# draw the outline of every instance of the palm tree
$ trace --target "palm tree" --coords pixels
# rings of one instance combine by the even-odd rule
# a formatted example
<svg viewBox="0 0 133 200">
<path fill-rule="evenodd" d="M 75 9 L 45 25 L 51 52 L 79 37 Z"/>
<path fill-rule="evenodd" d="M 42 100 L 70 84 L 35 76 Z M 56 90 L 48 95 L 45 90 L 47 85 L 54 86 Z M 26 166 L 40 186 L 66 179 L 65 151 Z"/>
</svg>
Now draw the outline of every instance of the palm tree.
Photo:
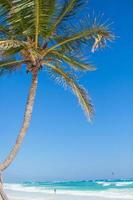
<svg viewBox="0 0 133 200">
<path fill-rule="evenodd" d="M 83 87 L 79 85 L 75 75 L 77 70 L 86 72 L 96 70 L 88 61 L 84 59 L 84 47 L 86 46 L 90 51 L 94 51 L 99 48 L 105 47 L 107 40 L 112 40 L 113 36 L 106 24 L 100 23 L 96 19 L 92 20 L 88 17 L 81 20 L 80 17 L 76 18 L 77 14 L 84 5 L 85 0 L 0 0 L 0 75 L 16 71 L 17 69 L 26 68 L 26 72 L 32 76 L 32 80 L 25 110 L 24 119 L 18 136 L 15 144 L 7 157 L 0 165 L 0 171 L 3 171 L 11 164 L 19 150 L 30 123 L 38 81 L 38 74 L 43 71 L 48 71 L 50 76 L 60 82 L 64 83 L 69 87 L 70 87 L 79 100 L 80 103 L 89 119 L 91 119 L 93 113 L 93 109 L 90 98 Z M 8 199 L 3 192 L 2 186 L 0 189 L 1 198 Z M 75 19 L 77 20 L 77 24 L 75 26 Z"/>
</svg>

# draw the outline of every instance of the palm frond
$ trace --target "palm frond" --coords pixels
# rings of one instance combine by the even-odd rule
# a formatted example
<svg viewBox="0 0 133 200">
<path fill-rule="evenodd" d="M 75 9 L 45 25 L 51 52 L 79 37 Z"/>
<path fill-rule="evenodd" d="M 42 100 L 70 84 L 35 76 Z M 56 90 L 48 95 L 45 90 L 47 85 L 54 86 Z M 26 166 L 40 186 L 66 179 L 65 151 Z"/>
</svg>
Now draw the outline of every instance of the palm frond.
<svg viewBox="0 0 133 200">
<path fill-rule="evenodd" d="M 37 47 L 39 33 L 41 33 L 44 37 L 45 38 L 46 38 L 48 30 L 48 27 L 49 21 L 54 11 L 55 5 L 55 0 L 44 0 L 46 1 L 42 0 L 35 0 L 35 17 L 36 15 L 35 24 L 35 30 L 36 28 L 35 37 L 36 45 Z"/>
<path fill-rule="evenodd" d="M 89 119 L 90 121 L 94 113 L 93 107 L 90 97 L 88 97 L 88 95 L 86 91 L 82 86 L 77 84 L 73 82 L 72 84 L 72 88 L 74 92 L 78 98 L 81 105 L 86 114 Z"/>
<path fill-rule="evenodd" d="M 0 0 L 0 14 L 1 16 L 8 13 L 8 12 L 12 6 L 12 4 L 11 0 Z"/>
<path fill-rule="evenodd" d="M 10 55 L 10 57 L 15 55 L 16 53 L 16 55 L 20 53 L 22 52 L 20 51 L 24 48 L 21 46 L 19 47 L 14 47 L 16 48 L 12 47 L 14 48 L 5 49 L 5 50 L 1 52 L 1 56 L 4 57 L 9 57 Z"/>
<path fill-rule="evenodd" d="M 39 29 L 39 18 L 40 12 L 39 14 L 40 8 L 39 7 L 40 5 L 38 0 L 35 0 L 35 16 L 36 14 L 35 23 L 35 45 L 37 49 L 38 45 L 38 41 Z"/>
<path fill-rule="evenodd" d="M 65 20 L 70 16 L 75 14 L 77 10 L 76 8 L 80 7 L 83 2 L 84 1 L 78 0 L 65 0 L 64 3 L 62 1 L 63 6 L 60 8 L 61 12 L 60 13 L 56 19 L 51 27 L 51 32 L 54 32 L 63 20 Z M 58 7 L 59 7 L 58 3 L 57 6 Z"/>
<path fill-rule="evenodd" d="M 9 68 L 15 66 L 19 66 L 23 64 L 28 63 L 28 60 L 15 60 L 11 61 L 0 61 L 0 68 L 8 67 Z"/>
<path fill-rule="evenodd" d="M 0 50 L 4 51 L 9 49 L 12 48 L 25 47 L 26 46 L 25 43 L 18 40 L 0 40 Z"/>
<path fill-rule="evenodd" d="M 18 1 L 13 0 L 13 4 L 12 9 L 11 7 L 9 14 L 10 12 L 10 15 L 8 19 L 9 23 L 11 24 L 12 30 L 16 35 L 20 34 L 24 36 L 29 34 L 27 34 L 28 29 L 30 29 L 34 22 L 33 18 L 33 14 L 34 8 L 33 10 L 34 2 L 33 0 L 16 0 Z M 35 17 L 34 18 L 35 20 Z M 35 31 L 34 32 L 35 34 Z"/>
<path fill-rule="evenodd" d="M 73 35 L 69 37 L 67 37 L 62 40 L 47 50 L 47 53 L 53 50 L 62 46 L 69 45 L 70 43 L 70 45 L 74 42 L 82 42 L 84 43 L 91 39 L 94 39 L 99 36 L 101 37 L 101 40 L 98 42 L 101 42 L 105 40 L 109 40 L 113 39 L 113 35 L 105 28 L 100 26 L 98 27 L 90 28 L 88 29 Z"/>
<path fill-rule="evenodd" d="M 83 63 L 80 61 L 76 60 L 72 57 L 70 57 L 67 55 L 60 53 L 62 52 L 56 51 L 51 51 L 50 53 L 54 55 L 58 58 L 66 62 L 67 63 L 76 70 L 81 70 L 90 71 L 94 71 L 95 69 L 96 68 L 91 65 L 84 63 Z"/>
<path fill-rule="evenodd" d="M 9 15 L 10 8 L 12 7 L 12 3 L 11 0 L 0 0 L 0 19 L 1 23 L 5 23 L 5 22 Z"/>
<path fill-rule="evenodd" d="M 56 10 L 56 0 L 42 0 L 41 6 L 43 3 L 43 6 L 41 7 L 40 22 L 40 34 L 42 34 L 43 38 L 45 38 L 46 39 L 49 34 L 51 25 L 51 19 L 53 15 Z"/>
<path fill-rule="evenodd" d="M 3 34 L 7 36 L 12 36 L 9 31 L 10 30 L 5 27 L 6 26 L 0 25 L 0 37 L 1 39 L 1 34 Z"/>
<path fill-rule="evenodd" d="M 1 5 L 8 8 L 11 7 L 12 7 L 12 0 L 0 0 L 0 5 Z"/>
<path fill-rule="evenodd" d="M 93 107 L 91 101 L 91 99 L 89 98 L 87 93 L 83 87 L 77 83 L 76 82 L 72 76 L 65 72 L 61 68 L 54 66 L 51 64 L 47 62 L 45 62 L 43 63 L 51 69 L 51 70 L 62 78 L 63 78 L 66 83 L 66 84 L 70 86 L 74 93 L 77 97 L 81 106 L 85 112 L 89 120 L 91 120 L 91 119 L 93 115 Z"/>
<path fill-rule="evenodd" d="M 35 40 L 35 42 L 36 46 L 37 46 L 39 38 L 40 35 L 44 37 L 45 38 L 47 34 L 48 31 L 49 21 L 51 17 L 51 16 L 55 10 L 55 0 L 16 0 L 18 1 L 13 1 L 15 2 L 12 9 L 11 10 L 11 16 L 10 21 L 13 27 L 15 27 L 16 31 L 16 33 L 20 33 L 28 36 L 32 36 Z"/>
<path fill-rule="evenodd" d="M 15 71 L 20 68 L 22 64 L 27 64 L 28 62 L 28 60 L 8 60 L 6 61 L 0 61 L 0 76 L 5 74 L 9 74 Z"/>
</svg>

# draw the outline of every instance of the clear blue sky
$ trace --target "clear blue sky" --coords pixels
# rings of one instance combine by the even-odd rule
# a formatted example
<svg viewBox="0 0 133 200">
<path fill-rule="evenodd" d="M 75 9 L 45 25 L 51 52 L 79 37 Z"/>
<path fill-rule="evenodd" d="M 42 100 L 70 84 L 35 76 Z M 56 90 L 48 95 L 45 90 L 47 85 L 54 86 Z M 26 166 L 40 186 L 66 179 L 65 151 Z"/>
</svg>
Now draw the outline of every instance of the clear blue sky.
<svg viewBox="0 0 133 200">
<path fill-rule="evenodd" d="M 76 179 L 129 178 L 133 177 L 133 94 L 133 35 L 133 23 L 132 25 L 133 14 L 132 10 L 133 6 L 133 0 L 128 0 L 124 1 L 118 0 L 90 0 L 89 7 L 89 11 L 103 12 L 107 18 L 114 22 L 113 29 L 118 38 L 108 49 L 99 52 L 94 55 L 90 55 L 90 59 L 94 62 L 98 69 L 96 72 L 89 73 L 82 77 L 81 81 L 90 93 L 95 107 L 96 113 L 92 124 L 88 123 L 80 107 L 77 103 L 77 99 L 68 91 L 64 91 L 64 89 L 56 84 L 42 72 L 39 78 L 39 85 L 31 125 L 20 152 L 12 166 L 6 171 L 5 175 L 7 181 L 37 180 L 53 180 Z M 21 124 L 27 95 L 30 84 L 30 77 L 23 72 L 0 78 L 0 160 L 4 159 L 11 147 L 14 143 Z M 114 171 L 114 176 L 111 175 Z"/>
</svg>

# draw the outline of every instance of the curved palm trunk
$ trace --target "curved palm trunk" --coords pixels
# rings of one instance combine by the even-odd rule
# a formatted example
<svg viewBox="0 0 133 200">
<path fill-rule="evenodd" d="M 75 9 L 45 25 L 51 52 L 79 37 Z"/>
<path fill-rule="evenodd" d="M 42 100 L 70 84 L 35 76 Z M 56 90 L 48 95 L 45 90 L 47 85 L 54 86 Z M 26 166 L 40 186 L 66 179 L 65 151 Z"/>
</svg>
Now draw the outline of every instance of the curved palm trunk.
<svg viewBox="0 0 133 200">
<path fill-rule="evenodd" d="M 4 191 L 3 190 L 3 185 L 1 173 L 0 174 L 0 200 L 8 200 L 8 198 Z"/>
<path fill-rule="evenodd" d="M 32 82 L 30 90 L 29 95 L 27 102 L 25 111 L 24 118 L 23 122 L 22 127 L 18 136 L 16 142 L 11 151 L 3 163 L 0 164 L 0 171 L 2 171 L 6 169 L 12 162 L 16 156 L 16 155 L 18 152 L 22 143 L 28 128 L 31 120 L 31 118 L 33 107 L 36 91 L 38 80 L 37 74 L 34 74 L 32 78 Z"/>
</svg>

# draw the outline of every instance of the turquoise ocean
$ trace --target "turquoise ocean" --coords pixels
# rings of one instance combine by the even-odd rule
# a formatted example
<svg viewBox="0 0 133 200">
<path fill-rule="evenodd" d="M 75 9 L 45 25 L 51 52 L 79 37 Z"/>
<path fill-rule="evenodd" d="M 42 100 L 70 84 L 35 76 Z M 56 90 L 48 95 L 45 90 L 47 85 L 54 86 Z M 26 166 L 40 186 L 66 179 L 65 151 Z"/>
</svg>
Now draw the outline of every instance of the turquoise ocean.
<svg viewBox="0 0 133 200">
<path fill-rule="evenodd" d="M 31 182 L 29 181 L 21 183 L 6 183 L 5 185 L 5 189 L 20 192 L 24 192 L 50 194 L 55 194 L 70 195 L 85 196 L 104 197 L 107 199 L 109 198 L 118 199 L 133 199 L 133 179 L 129 179 L 131 180 L 101 180 L 75 181 L 64 181 L 44 182 Z"/>
</svg>

